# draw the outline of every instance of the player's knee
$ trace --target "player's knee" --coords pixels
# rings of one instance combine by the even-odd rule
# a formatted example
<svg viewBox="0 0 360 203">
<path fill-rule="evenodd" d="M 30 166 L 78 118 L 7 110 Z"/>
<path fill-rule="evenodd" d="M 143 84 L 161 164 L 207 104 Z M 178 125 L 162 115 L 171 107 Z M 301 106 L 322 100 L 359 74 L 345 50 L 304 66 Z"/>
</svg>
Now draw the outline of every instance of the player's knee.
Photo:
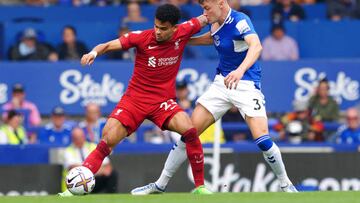
<svg viewBox="0 0 360 203">
<path fill-rule="evenodd" d="M 192 127 L 183 134 L 181 139 L 183 140 L 181 141 L 187 142 L 191 142 L 199 138 L 198 137 L 198 136 L 196 128 Z"/>
</svg>

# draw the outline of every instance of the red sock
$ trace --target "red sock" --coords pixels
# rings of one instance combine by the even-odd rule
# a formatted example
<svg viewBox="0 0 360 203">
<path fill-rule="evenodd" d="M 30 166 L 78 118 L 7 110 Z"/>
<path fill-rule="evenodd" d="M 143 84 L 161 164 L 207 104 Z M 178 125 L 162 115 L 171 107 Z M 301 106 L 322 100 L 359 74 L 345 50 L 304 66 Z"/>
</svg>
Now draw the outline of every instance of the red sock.
<svg viewBox="0 0 360 203">
<path fill-rule="evenodd" d="M 203 185 L 204 185 L 204 161 L 202 145 L 197 134 L 197 130 L 195 128 L 191 128 L 183 134 L 183 136 L 185 140 L 187 156 L 191 165 L 195 184 L 196 187 Z"/>
<path fill-rule="evenodd" d="M 111 150 L 103 140 L 101 140 L 101 141 L 97 146 L 95 150 L 93 150 L 85 160 L 83 164 L 83 165 L 91 170 L 93 174 L 97 174 L 96 173 L 100 168 L 104 159 L 110 154 Z"/>
</svg>

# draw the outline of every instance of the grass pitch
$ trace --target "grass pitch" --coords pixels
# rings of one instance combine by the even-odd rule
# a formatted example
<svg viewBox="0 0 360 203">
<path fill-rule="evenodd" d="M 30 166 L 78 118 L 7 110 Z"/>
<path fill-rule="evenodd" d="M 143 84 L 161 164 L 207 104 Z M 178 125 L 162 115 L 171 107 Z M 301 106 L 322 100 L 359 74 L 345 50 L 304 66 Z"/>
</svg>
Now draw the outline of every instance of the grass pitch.
<svg viewBox="0 0 360 203">
<path fill-rule="evenodd" d="M 168 193 L 159 195 L 139 196 L 132 196 L 128 194 L 100 195 L 94 195 L 80 196 L 64 198 L 60 198 L 56 196 L 32 197 L 0 197 L 0 203 L 76 203 L 153 203 L 210 203 L 284 203 L 360 203 L 360 192 L 304 192 L 302 193 L 293 194 L 285 193 L 219 193 L 211 195 L 197 195 L 186 193 Z"/>
</svg>

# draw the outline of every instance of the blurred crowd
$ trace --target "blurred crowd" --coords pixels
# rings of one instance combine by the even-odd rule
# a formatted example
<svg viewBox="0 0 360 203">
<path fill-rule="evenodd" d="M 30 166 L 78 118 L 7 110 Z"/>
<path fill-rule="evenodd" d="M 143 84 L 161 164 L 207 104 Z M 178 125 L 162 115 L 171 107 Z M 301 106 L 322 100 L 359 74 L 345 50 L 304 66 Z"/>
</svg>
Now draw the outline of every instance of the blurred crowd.
<svg viewBox="0 0 360 203">
<path fill-rule="evenodd" d="M 229 0 L 230 5 L 234 9 L 245 13 L 251 17 L 251 12 L 245 8 L 248 6 L 267 5 L 272 7 L 270 19 L 272 23 L 271 34 L 263 39 L 263 45 L 264 50 L 261 59 L 264 60 L 297 60 L 301 58 L 297 41 L 287 34 L 284 26 L 284 22 L 289 21 L 296 22 L 305 20 L 307 15 L 302 5 L 321 3 L 327 3 L 327 14 L 329 19 L 333 21 L 339 21 L 343 19 L 360 18 L 360 0 Z M 19 34 L 18 41 L 9 48 L 7 59 L 14 61 L 35 60 L 45 60 L 49 61 L 68 60 L 79 60 L 81 56 L 89 51 L 89 47 L 77 37 L 77 32 L 75 27 L 68 25 L 63 28 L 62 34 L 62 42 L 59 44 L 53 44 L 44 40 L 47 36 L 31 27 L 24 30 Z M 0 5 L 14 5 L 25 4 L 35 6 L 58 5 L 88 6 L 101 6 L 122 4 L 126 4 L 127 8 L 127 16 L 119 20 L 119 28 L 118 33 L 114 33 L 114 36 L 120 36 L 130 31 L 128 27 L 128 23 L 139 23 L 148 22 L 152 20 L 142 16 L 141 7 L 142 4 L 159 4 L 167 2 L 173 3 L 181 8 L 182 5 L 194 4 L 194 1 L 182 0 L 161 1 L 157 0 L 141 1 L 89 0 L 0 0 Z M 108 55 L 107 59 L 118 60 L 132 60 L 134 55 L 132 50 L 124 52 L 116 52 Z M 185 51 L 184 58 L 193 58 L 197 55 L 188 47 Z M 191 16 L 182 9 L 182 19 L 187 20 Z"/>
</svg>

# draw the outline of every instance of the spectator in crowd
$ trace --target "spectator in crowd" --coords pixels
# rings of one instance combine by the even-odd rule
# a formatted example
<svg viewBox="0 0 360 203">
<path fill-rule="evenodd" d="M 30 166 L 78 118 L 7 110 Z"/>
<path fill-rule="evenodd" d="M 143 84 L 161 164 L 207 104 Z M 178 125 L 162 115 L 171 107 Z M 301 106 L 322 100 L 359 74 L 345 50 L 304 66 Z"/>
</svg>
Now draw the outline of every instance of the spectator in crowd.
<svg viewBox="0 0 360 203">
<path fill-rule="evenodd" d="M 360 0 L 356 0 L 355 6 L 353 14 L 353 18 L 358 19 L 360 19 Z"/>
<path fill-rule="evenodd" d="M 346 112 L 346 125 L 340 127 L 338 132 L 337 143 L 343 143 L 350 144 L 354 143 L 359 144 L 360 142 L 360 122 L 359 111 L 355 108 L 349 108 Z"/>
<path fill-rule="evenodd" d="M 25 0 L 25 1 L 27 5 L 36 6 L 47 6 L 51 4 L 53 4 L 57 2 L 57 0 Z"/>
<path fill-rule="evenodd" d="M 128 50 L 120 50 L 111 52 L 108 54 L 107 55 L 109 59 L 119 60 L 133 60 L 135 57 L 134 49 L 132 48 Z M 123 35 L 124 35 L 130 31 L 128 27 L 124 26 L 125 27 L 120 27 L 118 31 L 118 38 L 119 38 Z"/>
<path fill-rule="evenodd" d="M 101 133 L 106 121 L 106 119 L 102 117 L 101 116 L 101 111 L 99 105 L 98 105 L 94 103 L 90 103 L 86 105 L 85 110 L 85 120 L 79 123 L 79 127 L 82 128 L 85 134 L 86 138 L 87 141 L 95 143 L 99 143 L 101 139 Z"/>
<path fill-rule="evenodd" d="M 295 40 L 289 36 L 285 34 L 285 31 L 282 25 L 274 25 L 271 30 L 271 35 L 265 38 L 263 42 L 263 49 L 261 57 L 264 60 L 290 60 L 294 61 L 299 59 L 299 49 L 297 44 Z"/>
<path fill-rule="evenodd" d="M 38 109 L 35 104 L 25 99 L 25 90 L 22 84 L 18 83 L 13 86 L 12 91 L 12 97 L 10 101 L 6 103 L 2 106 L 2 110 L 6 112 L 13 109 L 17 110 L 21 110 L 25 111 L 25 115 L 28 121 L 30 126 L 36 126 L 40 125 L 41 121 L 40 113 L 39 113 Z M 4 117 L 7 114 L 3 114 Z"/>
<path fill-rule="evenodd" d="M 71 132 L 72 142 L 70 146 L 65 149 L 63 158 L 64 162 L 64 168 L 68 171 L 77 166 L 81 166 L 86 157 L 96 148 L 96 144 L 92 143 L 86 141 L 84 132 L 81 128 L 75 127 Z M 117 173 L 114 171 L 109 158 L 106 157 L 104 160 L 100 169 L 95 175 L 95 179 L 96 183 L 95 187 L 92 193 L 115 193 L 117 190 Z"/>
<path fill-rule="evenodd" d="M 253 6 L 264 5 L 268 4 L 272 2 L 272 0 L 238 0 L 239 2 L 241 1 L 241 4 L 245 6 Z"/>
<path fill-rule="evenodd" d="M 19 145 L 23 144 L 27 144 L 29 142 L 27 137 L 27 133 L 25 129 L 22 125 L 22 117 L 20 113 L 14 110 L 10 110 L 7 114 L 7 117 L 4 125 L 0 127 L 0 144 Z"/>
<path fill-rule="evenodd" d="M 271 14 L 272 18 L 272 22 L 275 24 L 279 24 L 286 20 L 289 20 L 295 22 L 305 19 L 305 12 L 302 7 L 291 0 L 280 0 L 278 4 L 277 2 L 272 9 Z"/>
<path fill-rule="evenodd" d="M 142 22 L 146 22 L 149 20 L 141 15 L 141 10 L 140 5 L 136 2 L 130 2 L 127 6 L 127 16 L 123 18 L 122 23 L 123 26 L 126 26 L 128 22 L 129 23 L 138 22 L 138 23 Z"/>
<path fill-rule="evenodd" d="M 241 12 L 245 14 L 251 18 L 251 14 L 249 10 L 247 9 L 245 9 L 241 6 L 244 5 L 242 1 L 236 0 L 230 0 L 228 1 L 231 8 L 237 11 Z M 259 0 L 262 1 L 264 0 Z"/>
<path fill-rule="evenodd" d="M 186 10 L 182 9 L 182 7 L 181 6 L 188 2 L 186 2 L 179 0 L 167 0 L 168 2 L 166 3 L 169 3 L 173 5 L 174 5 L 180 9 L 180 14 L 181 18 L 180 21 L 185 21 L 190 20 L 191 16 Z"/>
<path fill-rule="evenodd" d="M 189 95 L 189 91 L 187 85 L 188 85 L 186 81 L 184 80 L 180 81 L 179 80 L 176 84 L 176 88 L 177 102 L 180 107 L 185 110 L 185 112 L 191 115 L 195 106 L 195 102 L 190 100 L 188 97 Z"/>
<path fill-rule="evenodd" d="M 70 5 L 78 7 L 79 6 L 86 6 L 90 5 L 103 6 L 114 4 L 113 3 L 114 0 L 57 0 L 59 5 Z"/>
<path fill-rule="evenodd" d="M 227 142 L 237 142 L 246 140 L 251 138 L 251 135 L 249 131 L 247 132 L 243 132 L 238 130 L 234 130 L 233 129 L 229 130 L 224 130 L 224 132 L 225 138 Z M 246 125 L 245 122 L 245 121 L 238 110 L 235 106 L 232 106 L 228 112 L 222 117 L 222 122 L 225 123 L 230 122 L 234 122 Z"/>
<path fill-rule="evenodd" d="M 0 0 L 0 5 L 6 5 L 4 6 L 12 5 L 10 6 L 17 5 L 21 5 L 25 4 L 24 0 Z"/>
<path fill-rule="evenodd" d="M 316 4 L 317 3 L 324 2 L 324 0 L 296 0 L 294 1 L 298 4 Z"/>
<path fill-rule="evenodd" d="M 77 40 L 77 34 L 76 29 L 72 26 L 65 26 L 63 30 L 63 41 L 59 46 L 58 48 L 58 52 L 60 60 L 80 60 L 81 56 L 87 53 L 88 53 L 88 49 L 85 44 L 80 41 Z"/>
<path fill-rule="evenodd" d="M 328 80 L 325 78 L 319 82 L 315 95 L 310 98 L 309 103 L 309 108 L 311 111 L 311 113 L 315 120 L 319 121 L 328 122 L 333 122 L 338 120 L 339 118 L 339 107 L 337 103 L 329 94 L 330 87 L 329 84 Z"/>
<path fill-rule="evenodd" d="M 293 107 L 294 111 L 285 115 L 281 118 L 281 122 L 275 125 L 274 127 L 279 133 L 280 140 L 284 141 L 286 140 L 294 144 L 298 144 L 304 141 L 324 141 L 323 135 L 324 127 L 322 123 L 318 121 L 313 120 L 307 107 L 307 102 L 301 101 L 293 101 Z"/>
<path fill-rule="evenodd" d="M 343 18 L 347 18 L 351 17 L 355 5 L 355 1 L 351 0 L 327 0 L 327 14 L 329 19 L 333 21 L 339 21 L 343 19 Z"/>
<path fill-rule="evenodd" d="M 16 61 L 33 60 L 42 60 L 57 61 L 58 57 L 56 53 L 47 45 L 43 43 L 38 42 L 37 38 L 37 34 L 35 30 L 31 28 L 28 28 L 23 31 L 20 42 L 19 42 L 10 48 L 9 53 L 9 59 L 12 60 Z"/>
<path fill-rule="evenodd" d="M 56 106 L 52 111 L 51 116 L 50 118 L 51 122 L 45 125 L 44 129 L 40 130 L 39 134 L 38 135 L 38 139 L 39 143 L 44 144 L 50 144 L 62 146 L 67 146 L 70 144 L 71 140 L 71 130 L 73 126 L 72 126 L 70 122 L 66 122 L 66 118 L 65 111 L 62 107 L 58 106 Z"/>
</svg>

